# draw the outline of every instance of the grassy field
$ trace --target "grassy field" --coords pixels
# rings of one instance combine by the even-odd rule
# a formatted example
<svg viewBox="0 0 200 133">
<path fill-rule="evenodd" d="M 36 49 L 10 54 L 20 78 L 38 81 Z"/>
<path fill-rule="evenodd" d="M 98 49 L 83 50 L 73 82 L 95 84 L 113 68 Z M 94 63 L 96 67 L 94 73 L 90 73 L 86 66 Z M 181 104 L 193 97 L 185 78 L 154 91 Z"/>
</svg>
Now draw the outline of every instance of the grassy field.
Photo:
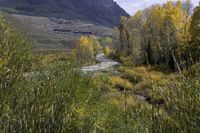
<svg viewBox="0 0 200 133">
<path fill-rule="evenodd" d="M 133 106 L 137 104 L 141 104 L 146 106 L 147 107 L 152 107 L 150 106 L 156 104 L 160 105 L 164 104 L 165 100 L 163 99 L 162 95 L 157 92 L 160 91 L 165 92 L 169 91 L 169 88 L 173 88 L 174 85 L 175 87 L 178 83 L 179 74 L 177 73 L 173 73 L 169 71 L 162 66 L 156 66 L 152 67 L 144 66 L 135 67 L 117 66 L 115 69 L 115 71 L 110 69 L 102 71 L 97 72 L 93 75 L 100 75 L 102 74 L 107 76 L 107 82 L 105 88 L 107 91 L 107 96 L 109 99 L 110 103 L 119 107 L 123 105 L 124 105 L 124 92 L 126 89 L 127 93 L 127 103 L 129 106 Z M 157 89 L 162 87 L 162 90 Z"/>
<path fill-rule="evenodd" d="M 57 34 L 51 31 L 55 28 L 65 28 L 75 30 L 79 30 L 84 32 L 91 31 L 100 34 L 105 35 L 112 34 L 112 29 L 103 26 L 92 24 L 88 22 L 80 22 L 77 24 L 60 24 L 53 22 L 50 18 L 44 17 L 37 17 L 21 15 L 12 14 L 8 14 L 7 16 L 8 20 L 12 23 L 17 30 L 24 33 L 30 37 L 33 44 L 32 45 L 33 50 L 37 52 L 47 53 L 50 52 L 67 52 L 74 48 L 77 39 L 81 34 L 72 35 L 66 34 Z"/>
</svg>

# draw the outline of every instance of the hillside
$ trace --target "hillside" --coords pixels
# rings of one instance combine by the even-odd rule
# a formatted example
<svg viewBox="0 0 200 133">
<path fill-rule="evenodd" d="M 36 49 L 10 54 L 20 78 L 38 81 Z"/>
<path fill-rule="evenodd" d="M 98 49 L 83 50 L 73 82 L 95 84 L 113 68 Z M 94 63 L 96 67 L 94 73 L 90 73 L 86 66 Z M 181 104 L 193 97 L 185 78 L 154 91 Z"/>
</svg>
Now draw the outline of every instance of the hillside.
<svg viewBox="0 0 200 133">
<path fill-rule="evenodd" d="M 5 8 L 21 14 L 36 16 L 55 17 L 63 18 L 67 19 L 76 20 L 78 19 L 88 21 L 93 21 L 91 22 L 102 24 L 106 26 L 112 27 L 117 24 L 118 24 L 121 16 L 129 16 L 117 3 L 112 0 L 55 0 L 5 0 L 0 0 L 0 7 L 5 9 Z"/>
<path fill-rule="evenodd" d="M 13 24 L 14 26 L 18 31 L 27 33 L 31 38 L 33 42 L 32 43 L 32 47 L 34 51 L 43 52 L 54 52 L 71 51 L 71 49 L 75 47 L 76 41 L 81 35 L 90 35 L 94 34 L 98 37 L 103 37 L 110 36 L 113 34 L 113 30 L 110 28 L 103 26 L 99 25 L 95 25 L 95 24 L 82 21 L 69 20 L 44 17 L 40 17 L 24 15 L 10 14 L 7 15 L 7 20 Z"/>
</svg>

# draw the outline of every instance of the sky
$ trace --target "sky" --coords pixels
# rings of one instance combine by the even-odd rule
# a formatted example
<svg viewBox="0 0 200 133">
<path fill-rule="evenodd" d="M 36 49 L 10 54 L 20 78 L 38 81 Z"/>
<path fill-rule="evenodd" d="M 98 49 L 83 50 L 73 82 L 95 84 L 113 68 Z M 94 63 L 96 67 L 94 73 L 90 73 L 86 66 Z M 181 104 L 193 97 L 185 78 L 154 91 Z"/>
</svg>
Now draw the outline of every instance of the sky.
<svg viewBox="0 0 200 133">
<path fill-rule="evenodd" d="M 135 13 L 137 11 L 141 9 L 143 9 L 152 5 L 157 4 L 161 4 L 166 2 L 170 0 L 113 0 L 115 1 L 123 8 L 131 15 Z M 195 4 L 193 5 L 198 5 L 199 1 L 200 0 L 190 0 Z M 176 0 L 172 0 L 174 1 Z"/>
</svg>

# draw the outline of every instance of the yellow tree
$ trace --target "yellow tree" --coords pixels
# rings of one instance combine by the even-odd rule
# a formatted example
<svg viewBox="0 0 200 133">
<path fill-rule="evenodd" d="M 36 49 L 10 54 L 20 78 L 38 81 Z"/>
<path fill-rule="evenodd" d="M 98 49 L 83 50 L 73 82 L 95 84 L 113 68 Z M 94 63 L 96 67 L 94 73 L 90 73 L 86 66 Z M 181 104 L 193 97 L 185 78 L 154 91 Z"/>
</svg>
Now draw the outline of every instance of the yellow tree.
<svg viewBox="0 0 200 133">
<path fill-rule="evenodd" d="M 94 53 L 95 55 L 100 53 L 102 49 L 102 48 L 96 36 L 93 35 L 89 37 L 89 41 L 90 45 L 92 45 L 94 49 Z"/>
<path fill-rule="evenodd" d="M 92 43 L 91 43 L 89 38 L 85 36 L 82 36 L 78 39 L 77 44 L 75 49 L 75 53 L 76 57 L 82 64 L 87 63 L 93 62 L 92 61 L 94 54 L 94 49 Z"/>
<path fill-rule="evenodd" d="M 110 56 L 111 52 L 111 49 L 110 48 L 106 46 L 104 49 L 104 52 L 106 57 Z"/>
<path fill-rule="evenodd" d="M 110 56 L 111 52 L 111 49 L 109 47 L 105 47 L 104 50 L 105 55 L 106 57 Z"/>
<path fill-rule="evenodd" d="M 187 12 L 183 10 L 182 3 L 179 1 L 178 1 L 175 7 L 174 12 L 175 16 L 174 14 L 174 25 L 176 26 L 174 26 L 176 30 L 177 46 L 177 53 L 178 53 L 177 57 L 180 61 L 181 57 L 185 51 L 188 44 L 188 42 L 190 38 L 190 36 L 188 28 L 190 23 L 188 22 L 190 21 L 186 21 L 187 16 L 188 16 Z"/>
<path fill-rule="evenodd" d="M 99 54 L 101 52 L 102 48 L 100 44 L 98 44 L 94 45 L 94 47 L 95 55 Z"/>
<path fill-rule="evenodd" d="M 164 39 L 163 32 L 164 34 L 163 28 L 165 16 L 166 15 L 165 12 L 164 8 L 159 6 L 156 6 L 151 10 L 146 22 L 145 28 L 146 38 L 144 39 L 148 40 L 146 42 L 146 52 L 148 57 L 147 58 L 149 63 L 157 63 L 165 57 L 165 44 L 163 44 L 163 37 Z"/>
<path fill-rule="evenodd" d="M 178 1 L 175 6 L 174 6 L 172 2 L 168 2 L 166 5 L 165 9 L 166 11 L 166 15 L 164 24 L 165 28 L 165 39 L 168 52 L 166 59 L 167 63 L 171 69 L 176 69 L 180 70 L 179 63 L 180 63 L 182 50 L 185 46 L 183 41 L 183 37 L 185 33 L 185 21 L 186 15 L 187 17 L 186 11 L 183 10 L 181 1 Z"/>
</svg>

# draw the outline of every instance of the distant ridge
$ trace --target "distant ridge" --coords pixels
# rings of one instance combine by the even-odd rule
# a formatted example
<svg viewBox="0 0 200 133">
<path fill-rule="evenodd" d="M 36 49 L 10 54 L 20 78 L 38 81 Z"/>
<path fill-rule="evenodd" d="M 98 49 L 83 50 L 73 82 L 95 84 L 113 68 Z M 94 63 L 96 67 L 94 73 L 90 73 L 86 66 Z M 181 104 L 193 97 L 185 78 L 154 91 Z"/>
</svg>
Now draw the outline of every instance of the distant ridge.
<svg viewBox="0 0 200 133">
<path fill-rule="evenodd" d="M 19 14 L 23 14 L 36 16 L 40 16 L 57 17 L 69 19 L 78 19 L 88 21 L 92 21 L 92 22 L 101 24 L 107 26 L 112 27 L 117 24 L 119 23 L 121 15 L 122 16 L 129 16 L 117 3 L 112 0 L 0 0 L 0 6 L 1 8 L 5 8 L 13 11 L 13 10 L 18 12 Z"/>
</svg>

